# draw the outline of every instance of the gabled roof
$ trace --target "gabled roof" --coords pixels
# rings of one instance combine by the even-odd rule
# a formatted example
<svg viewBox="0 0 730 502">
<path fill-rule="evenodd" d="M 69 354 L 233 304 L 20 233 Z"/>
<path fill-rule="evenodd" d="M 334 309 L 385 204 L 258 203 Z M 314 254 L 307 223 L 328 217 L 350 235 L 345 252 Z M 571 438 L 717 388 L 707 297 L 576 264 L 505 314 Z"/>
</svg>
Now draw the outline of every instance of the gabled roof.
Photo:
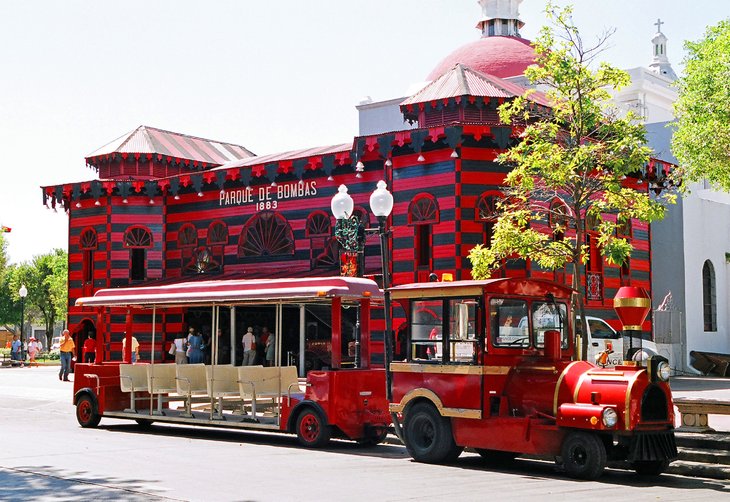
<svg viewBox="0 0 730 502">
<path fill-rule="evenodd" d="M 417 93 L 402 102 L 400 106 L 404 106 L 466 96 L 497 98 L 511 98 L 522 96 L 528 89 L 493 75 L 482 73 L 472 69 L 458 62 L 448 71 L 432 82 Z M 550 102 L 543 92 L 535 91 L 529 95 L 527 99 L 541 105 L 551 107 Z"/>
<path fill-rule="evenodd" d="M 115 154 L 156 154 L 179 159 L 186 159 L 203 162 L 207 164 L 222 164 L 230 161 L 255 156 L 251 151 L 242 146 L 200 138 L 141 125 L 136 129 L 99 148 L 86 157 L 87 163 L 92 164 L 94 158 Z"/>
</svg>

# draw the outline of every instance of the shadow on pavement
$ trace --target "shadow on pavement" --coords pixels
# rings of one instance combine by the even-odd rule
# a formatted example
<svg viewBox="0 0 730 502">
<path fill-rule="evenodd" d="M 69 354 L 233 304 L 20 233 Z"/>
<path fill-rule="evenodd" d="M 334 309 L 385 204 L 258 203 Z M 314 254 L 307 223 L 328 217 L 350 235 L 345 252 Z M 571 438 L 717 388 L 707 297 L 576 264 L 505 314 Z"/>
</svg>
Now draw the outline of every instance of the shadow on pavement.
<svg viewBox="0 0 730 502">
<path fill-rule="evenodd" d="M 157 494 L 149 487 L 154 481 L 146 480 L 99 477 L 87 472 L 70 471 L 47 466 L 22 466 L 14 468 L 0 468 L 0 498 L 4 501 L 58 500 L 71 501 L 108 500 L 142 501 L 157 500 L 175 500 Z"/>
<path fill-rule="evenodd" d="M 99 429 L 114 432 L 160 436 L 183 437 L 190 439 L 195 439 L 233 443 L 243 443 L 301 449 L 305 448 L 298 443 L 295 435 L 291 434 L 209 428 L 196 426 L 186 426 L 162 424 L 155 424 L 145 427 L 130 423 L 128 424 L 100 425 Z M 409 458 L 404 446 L 399 445 L 383 444 L 371 447 L 364 447 L 352 441 L 332 439 L 327 447 L 319 450 L 332 453 L 383 458 L 392 458 L 396 459 Z"/>
</svg>

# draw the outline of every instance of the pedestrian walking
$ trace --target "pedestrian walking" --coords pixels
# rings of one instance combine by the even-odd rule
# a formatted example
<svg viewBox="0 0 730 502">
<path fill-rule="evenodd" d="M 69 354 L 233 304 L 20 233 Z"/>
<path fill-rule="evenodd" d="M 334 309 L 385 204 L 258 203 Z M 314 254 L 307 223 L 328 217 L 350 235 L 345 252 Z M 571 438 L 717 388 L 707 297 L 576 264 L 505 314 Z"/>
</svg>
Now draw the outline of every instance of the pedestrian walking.
<svg viewBox="0 0 730 502">
<path fill-rule="evenodd" d="M 73 351 L 75 347 L 75 344 L 68 329 L 62 331 L 62 338 L 60 344 L 61 368 L 59 372 L 59 380 L 70 381 L 68 377 L 71 369 L 71 362 Z"/>
</svg>

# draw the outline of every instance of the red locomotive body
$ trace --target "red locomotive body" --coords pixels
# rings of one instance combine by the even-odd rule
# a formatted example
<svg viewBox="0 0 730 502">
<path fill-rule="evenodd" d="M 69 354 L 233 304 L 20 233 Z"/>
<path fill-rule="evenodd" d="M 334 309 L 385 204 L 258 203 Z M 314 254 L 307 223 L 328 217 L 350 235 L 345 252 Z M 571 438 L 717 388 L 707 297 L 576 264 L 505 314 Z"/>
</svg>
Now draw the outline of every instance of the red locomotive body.
<svg viewBox="0 0 730 502">
<path fill-rule="evenodd" d="M 391 288 L 392 299 L 401 303 L 409 319 L 405 360 L 392 363 L 392 412 L 402 414 L 404 442 L 414 459 L 426 462 L 444 462 L 456 458 L 466 446 L 474 448 L 484 457 L 495 459 L 511 458 L 521 453 L 557 458 L 571 476 L 590 479 L 599 476 L 607 463 L 621 463 L 643 474 L 659 474 L 677 454 L 673 431 L 674 417 L 666 361 L 658 356 L 649 360 L 647 366 L 625 365 L 606 370 L 584 361 L 572 361 L 573 347 L 569 288 L 545 281 L 525 279 L 496 279 L 492 280 L 412 284 Z"/>
</svg>

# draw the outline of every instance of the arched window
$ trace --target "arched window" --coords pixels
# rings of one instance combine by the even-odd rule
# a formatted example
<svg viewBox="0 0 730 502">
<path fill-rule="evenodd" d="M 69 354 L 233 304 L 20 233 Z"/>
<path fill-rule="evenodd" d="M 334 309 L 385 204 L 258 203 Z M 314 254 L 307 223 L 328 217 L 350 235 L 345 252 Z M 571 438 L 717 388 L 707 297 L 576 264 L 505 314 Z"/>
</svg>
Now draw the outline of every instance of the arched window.
<svg viewBox="0 0 730 502">
<path fill-rule="evenodd" d="M 330 215 L 320 210 L 310 213 L 307 219 L 305 230 L 305 234 L 310 240 L 310 263 L 312 268 L 330 268 L 337 263 L 336 258 L 334 264 L 328 263 L 332 257 L 327 256 L 328 246 L 333 243 L 330 241 L 332 234 Z M 334 256 L 337 257 L 337 244 L 335 239 L 334 244 Z"/>
<path fill-rule="evenodd" d="M 553 233 L 553 241 L 561 241 L 563 240 L 570 221 L 570 210 L 562 199 L 558 198 L 554 198 L 550 205 L 549 216 L 549 225 Z"/>
<path fill-rule="evenodd" d="M 177 245 L 180 252 L 180 267 L 184 272 L 188 272 L 193 255 L 193 252 L 197 245 L 198 238 L 196 229 L 194 225 L 190 223 L 184 223 L 178 231 Z"/>
<path fill-rule="evenodd" d="M 147 228 L 140 226 L 132 226 L 127 229 L 124 236 L 124 247 L 130 249 L 130 279 L 137 281 L 145 279 L 146 261 L 146 249 L 152 248 L 153 244 L 153 240 L 151 232 Z"/>
<path fill-rule="evenodd" d="M 715 273 L 714 268 L 710 260 L 705 260 L 702 271 L 703 307 L 703 311 L 704 331 L 709 332 L 713 332 L 717 331 L 717 318 Z"/>
<path fill-rule="evenodd" d="M 422 277 L 427 277 L 433 268 L 433 234 L 432 225 L 440 222 L 440 213 L 436 199 L 430 194 L 423 193 L 417 195 L 409 205 L 408 214 L 408 223 L 414 227 L 414 246 L 415 280 L 417 281 Z"/>
<path fill-rule="evenodd" d="M 243 227 L 239 241 L 238 257 L 257 257 L 270 256 L 293 255 L 295 250 L 293 232 L 287 220 L 281 215 L 272 211 L 263 211 L 251 217 Z"/>
<path fill-rule="evenodd" d="M 87 228 L 82 231 L 79 241 L 79 247 L 82 254 L 82 288 L 85 295 L 89 295 L 93 289 L 94 261 L 94 253 L 98 248 L 98 241 L 97 232 L 92 228 Z"/>
<path fill-rule="evenodd" d="M 178 248 L 186 248 L 195 247 L 197 244 L 197 231 L 195 227 L 191 223 L 187 223 L 182 226 L 178 232 Z"/>
<path fill-rule="evenodd" d="M 494 227 L 498 219 L 499 213 L 498 205 L 504 198 L 503 194 L 498 192 L 485 192 L 478 198 L 475 210 L 475 221 L 483 223 L 483 243 L 485 247 L 491 247 L 494 231 Z"/>
<path fill-rule="evenodd" d="M 210 267 L 210 265 L 202 266 L 201 260 L 196 260 L 199 269 L 204 268 L 209 271 L 222 269 L 224 263 L 225 253 L 225 247 L 228 243 L 228 227 L 223 221 L 214 221 L 209 225 L 207 235 L 207 245 L 206 252 L 212 256 L 204 256 L 204 254 L 197 253 L 199 258 L 209 259 L 209 264 L 215 261 L 216 267 Z"/>
<path fill-rule="evenodd" d="M 411 225 L 418 225 L 439 223 L 440 219 L 440 215 L 438 205 L 436 199 L 430 194 L 418 194 L 409 205 L 408 214 L 408 223 Z"/>
<path fill-rule="evenodd" d="M 617 237 L 628 239 L 632 238 L 632 223 L 630 217 L 625 219 L 617 219 L 616 233 Z"/>
<path fill-rule="evenodd" d="M 211 223 L 208 229 L 207 237 L 207 241 L 208 245 L 226 245 L 228 240 L 228 231 L 227 226 L 222 221 L 216 221 Z"/>
</svg>

